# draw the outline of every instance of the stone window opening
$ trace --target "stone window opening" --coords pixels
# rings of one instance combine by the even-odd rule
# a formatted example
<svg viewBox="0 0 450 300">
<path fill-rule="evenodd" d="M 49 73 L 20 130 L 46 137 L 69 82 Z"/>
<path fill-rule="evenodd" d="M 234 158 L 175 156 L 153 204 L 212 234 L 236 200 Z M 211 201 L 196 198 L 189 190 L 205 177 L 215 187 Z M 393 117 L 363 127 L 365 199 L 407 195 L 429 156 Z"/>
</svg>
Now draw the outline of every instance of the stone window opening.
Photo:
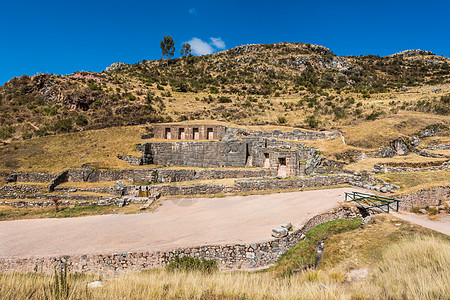
<svg viewBox="0 0 450 300">
<path fill-rule="evenodd" d="M 178 135 L 178 139 L 181 140 L 185 140 L 185 132 L 184 128 L 179 128 Z"/>
<path fill-rule="evenodd" d="M 279 158 L 279 165 L 282 166 L 286 166 L 286 158 Z"/>
<path fill-rule="evenodd" d="M 199 132 L 199 128 L 193 128 L 193 139 L 195 140 L 199 140 L 200 138 Z"/>
<path fill-rule="evenodd" d="M 213 128 L 207 128 L 207 140 L 213 140 L 214 138 Z"/>
<path fill-rule="evenodd" d="M 167 139 L 171 139 L 171 132 L 170 128 L 165 128 L 165 138 Z"/>
</svg>

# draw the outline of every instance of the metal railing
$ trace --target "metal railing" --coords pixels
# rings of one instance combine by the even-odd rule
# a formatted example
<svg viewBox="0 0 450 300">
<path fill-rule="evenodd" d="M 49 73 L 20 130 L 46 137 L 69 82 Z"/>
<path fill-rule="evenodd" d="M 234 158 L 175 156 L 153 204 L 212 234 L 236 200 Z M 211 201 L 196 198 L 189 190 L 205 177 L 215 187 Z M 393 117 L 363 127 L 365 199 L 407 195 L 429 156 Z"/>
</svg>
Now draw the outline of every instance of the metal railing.
<svg viewBox="0 0 450 300">
<path fill-rule="evenodd" d="M 345 193 L 345 201 L 355 202 L 361 206 L 365 208 L 378 208 L 385 212 L 389 213 L 391 208 L 392 209 L 398 212 L 399 208 L 399 204 L 400 200 L 369 194 L 358 192 L 353 192 L 351 193 Z M 390 206 L 393 205 L 393 207 Z"/>
</svg>

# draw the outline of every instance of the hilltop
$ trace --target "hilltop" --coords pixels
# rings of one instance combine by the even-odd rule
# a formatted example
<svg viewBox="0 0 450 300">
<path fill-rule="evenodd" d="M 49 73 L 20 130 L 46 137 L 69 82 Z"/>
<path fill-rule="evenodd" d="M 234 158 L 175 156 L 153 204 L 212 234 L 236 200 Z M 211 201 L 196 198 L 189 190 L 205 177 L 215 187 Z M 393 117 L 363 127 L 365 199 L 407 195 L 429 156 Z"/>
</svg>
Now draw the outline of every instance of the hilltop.
<svg viewBox="0 0 450 300">
<path fill-rule="evenodd" d="M 203 119 L 211 119 L 244 124 L 277 124 L 324 129 L 336 128 L 391 116 L 403 111 L 418 111 L 433 115 L 448 115 L 450 111 L 450 59 L 423 50 L 409 50 L 385 57 L 371 55 L 361 56 L 338 56 L 325 47 L 298 43 L 277 43 L 240 46 L 210 55 L 198 57 L 192 56 L 166 60 L 145 61 L 130 65 L 116 62 L 102 72 L 78 72 L 65 76 L 46 74 L 14 78 L 0 87 L 0 140 L 23 139 L 57 133 L 103 128 L 115 126 Z"/>
</svg>

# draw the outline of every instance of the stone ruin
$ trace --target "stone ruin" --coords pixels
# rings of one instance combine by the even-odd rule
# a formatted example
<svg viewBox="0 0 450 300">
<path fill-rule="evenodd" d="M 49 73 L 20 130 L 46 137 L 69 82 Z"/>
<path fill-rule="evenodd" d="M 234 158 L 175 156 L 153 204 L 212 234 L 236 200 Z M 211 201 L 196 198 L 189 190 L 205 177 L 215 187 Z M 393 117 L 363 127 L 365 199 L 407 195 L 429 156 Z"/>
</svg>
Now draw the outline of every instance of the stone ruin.
<svg viewBox="0 0 450 300">
<path fill-rule="evenodd" d="M 302 131 L 298 129 L 288 132 L 277 130 L 265 132 L 261 131 L 254 131 L 227 127 L 223 125 L 182 125 L 163 124 L 153 126 L 153 136 L 158 140 L 163 139 L 168 141 L 149 142 L 142 144 L 139 149 L 142 153 L 142 165 L 154 164 L 168 166 L 186 166 L 207 168 L 242 167 L 254 167 L 268 169 L 273 176 L 288 177 L 312 174 L 321 161 L 316 150 L 299 143 L 286 141 L 314 140 L 335 138 L 340 135 L 335 132 L 324 132 Z"/>
</svg>

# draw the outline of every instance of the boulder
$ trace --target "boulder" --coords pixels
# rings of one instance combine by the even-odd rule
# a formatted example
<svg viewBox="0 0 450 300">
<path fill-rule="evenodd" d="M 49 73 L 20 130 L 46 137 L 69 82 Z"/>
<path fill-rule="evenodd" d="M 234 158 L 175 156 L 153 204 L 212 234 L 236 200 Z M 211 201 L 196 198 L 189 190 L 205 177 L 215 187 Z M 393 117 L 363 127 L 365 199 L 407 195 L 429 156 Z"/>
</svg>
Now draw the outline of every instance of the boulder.
<svg viewBox="0 0 450 300">
<path fill-rule="evenodd" d="M 17 180 L 17 174 L 12 174 L 10 175 L 5 179 L 6 183 L 10 183 L 18 181 Z"/>
<path fill-rule="evenodd" d="M 272 236 L 276 238 L 281 238 L 287 236 L 288 232 L 288 229 L 280 227 L 277 227 L 272 229 Z"/>
<path fill-rule="evenodd" d="M 286 222 L 282 224 L 281 225 L 282 228 L 287 228 L 285 229 L 290 230 L 292 228 L 292 224 L 290 222 Z"/>
<path fill-rule="evenodd" d="M 98 281 L 94 281 L 90 283 L 86 286 L 89 288 L 97 288 L 104 287 L 106 284 L 106 282 Z"/>
<path fill-rule="evenodd" d="M 404 139 L 396 139 L 398 140 L 394 140 L 391 144 L 392 148 L 393 148 L 397 155 L 406 155 L 410 152 L 409 151 L 407 144 L 402 140 Z"/>
<path fill-rule="evenodd" d="M 383 158 L 389 158 L 394 156 L 394 150 L 389 146 L 382 146 L 384 147 L 380 147 L 379 152 L 379 156 L 381 156 Z"/>
</svg>

